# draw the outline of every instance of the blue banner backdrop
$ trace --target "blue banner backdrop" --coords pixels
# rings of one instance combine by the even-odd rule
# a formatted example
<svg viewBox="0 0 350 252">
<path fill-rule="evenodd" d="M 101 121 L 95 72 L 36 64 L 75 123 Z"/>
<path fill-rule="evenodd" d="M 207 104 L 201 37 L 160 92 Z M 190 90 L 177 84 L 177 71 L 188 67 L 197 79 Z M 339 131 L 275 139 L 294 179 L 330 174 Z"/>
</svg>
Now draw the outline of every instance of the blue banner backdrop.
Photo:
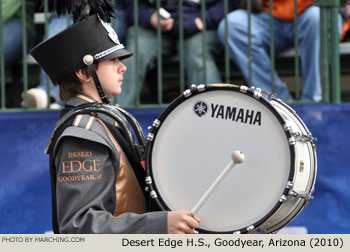
<svg viewBox="0 0 350 252">
<path fill-rule="evenodd" d="M 48 157 L 43 152 L 58 116 L 58 112 L 36 112 L 34 113 L 0 113 L 0 156 L 1 160 L 0 171 L 0 233 L 43 233 L 51 231 L 51 202 Z M 350 142 L 350 104 L 314 104 L 312 105 L 293 105 L 293 107 L 306 124 L 313 134 L 317 138 L 318 172 L 317 176 L 315 198 L 289 226 L 305 226 L 308 233 L 350 233 L 350 154 L 349 150 Z M 140 122 L 146 134 L 147 128 L 160 113 L 162 109 L 135 109 L 130 111 Z"/>
</svg>

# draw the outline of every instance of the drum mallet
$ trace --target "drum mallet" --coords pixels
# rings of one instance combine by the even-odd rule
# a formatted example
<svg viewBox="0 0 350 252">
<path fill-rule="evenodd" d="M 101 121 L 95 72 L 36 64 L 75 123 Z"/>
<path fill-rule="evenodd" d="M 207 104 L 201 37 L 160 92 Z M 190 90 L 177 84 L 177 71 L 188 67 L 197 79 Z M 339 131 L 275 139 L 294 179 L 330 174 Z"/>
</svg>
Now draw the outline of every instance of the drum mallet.
<svg viewBox="0 0 350 252">
<path fill-rule="evenodd" d="M 197 213 L 206 202 L 211 195 L 217 188 L 223 180 L 228 174 L 236 164 L 240 164 L 241 163 L 245 160 L 245 156 L 242 152 L 238 151 L 234 151 L 231 156 L 232 160 L 229 163 L 205 193 L 190 212 L 191 216 L 193 216 L 197 214 Z"/>
</svg>

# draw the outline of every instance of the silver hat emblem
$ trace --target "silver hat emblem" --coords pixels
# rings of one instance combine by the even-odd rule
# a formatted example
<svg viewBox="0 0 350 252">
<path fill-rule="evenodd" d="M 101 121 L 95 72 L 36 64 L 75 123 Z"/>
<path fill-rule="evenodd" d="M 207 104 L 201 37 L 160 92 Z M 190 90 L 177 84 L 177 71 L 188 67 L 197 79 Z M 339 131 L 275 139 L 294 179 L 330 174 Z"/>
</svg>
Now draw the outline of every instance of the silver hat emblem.
<svg viewBox="0 0 350 252">
<path fill-rule="evenodd" d="M 111 26 L 109 23 L 107 23 L 100 19 L 99 15 L 98 17 L 99 21 L 100 21 L 108 33 L 109 38 L 115 43 L 118 44 L 120 44 L 120 42 L 117 35 L 115 31 Z"/>
</svg>

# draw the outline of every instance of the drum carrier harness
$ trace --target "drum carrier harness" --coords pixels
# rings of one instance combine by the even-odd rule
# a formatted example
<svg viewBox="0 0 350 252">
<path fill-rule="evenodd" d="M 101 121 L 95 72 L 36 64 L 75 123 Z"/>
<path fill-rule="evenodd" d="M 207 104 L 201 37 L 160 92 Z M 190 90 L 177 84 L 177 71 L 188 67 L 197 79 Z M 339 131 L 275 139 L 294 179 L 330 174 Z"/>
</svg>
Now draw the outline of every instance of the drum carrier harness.
<svg viewBox="0 0 350 252">
<path fill-rule="evenodd" d="M 45 153 L 50 155 L 50 170 L 51 184 L 52 206 L 52 221 L 54 233 L 59 233 L 57 218 L 56 189 L 56 180 L 57 174 L 53 154 L 56 143 L 60 136 L 67 127 L 71 126 L 76 115 L 83 114 L 95 114 L 93 115 L 103 114 L 109 117 L 118 123 L 118 126 L 112 125 L 104 120 L 104 122 L 113 135 L 113 136 L 119 144 L 126 155 L 132 167 L 139 184 L 142 189 L 146 189 L 145 179 L 144 159 L 146 142 L 141 126 L 133 116 L 128 112 L 120 108 L 108 104 L 98 103 L 93 103 L 83 104 L 77 107 L 67 106 L 61 111 L 59 120 L 56 124 L 46 148 Z M 146 200 L 151 208 L 150 203 L 151 203 L 147 193 L 142 190 Z"/>
</svg>

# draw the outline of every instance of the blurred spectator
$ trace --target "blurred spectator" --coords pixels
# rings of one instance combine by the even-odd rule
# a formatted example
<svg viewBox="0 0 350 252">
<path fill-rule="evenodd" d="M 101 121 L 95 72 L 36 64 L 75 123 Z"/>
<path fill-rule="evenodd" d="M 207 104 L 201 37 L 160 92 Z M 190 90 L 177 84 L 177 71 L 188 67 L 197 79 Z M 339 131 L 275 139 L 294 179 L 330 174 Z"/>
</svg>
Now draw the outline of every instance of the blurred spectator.
<svg viewBox="0 0 350 252">
<path fill-rule="evenodd" d="M 36 88 L 28 89 L 28 107 L 35 108 L 46 108 L 48 104 L 47 89 L 47 77 L 44 71 L 41 69 L 40 78 L 40 84 Z M 124 44 L 126 32 L 128 25 L 127 26 L 126 6 L 127 0 L 114 0 L 117 7 L 115 15 L 116 17 L 114 20 L 115 29 L 119 37 L 119 41 Z M 48 23 L 48 38 L 55 35 L 66 28 L 70 24 L 74 21 L 73 20 L 66 17 L 68 16 L 63 16 L 57 17 L 56 13 L 50 13 Z M 51 100 L 50 108 L 54 109 L 58 109 L 63 106 L 63 101 L 60 100 L 59 91 L 59 85 L 53 85 L 51 81 L 49 80 Z M 22 106 L 24 106 L 24 101 L 22 101 Z"/>
<path fill-rule="evenodd" d="M 154 68 L 155 63 L 157 56 L 157 35 L 158 15 L 156 6 L 158 2 L 150 0 L 139 0 L 138 55 L 138 63 L 139 75 L 135 76 L 135 59 L 126 59 L 125 64 L 128 69 L 124 75 L 123 93 L 118 98 L 118 103 L 122 106 L 126 107 L 135 105 L 137 97 L 144 81 L 147 70 Z M 203 23 L 201 19 L 201 7 L 200 0 L 183 0 L 183 6 L 184 40 L 184 61 L 188 84 L 199 84 L 204 83 L 203 74 L 203 59 L 202 36 Z M 218 40 L 216 30 L 219 22 L 223 16 L 223 0 L 206 0 L 206 26 L 207 30 L 206 35 L 206 83 L 217 83 L 221 82 L 221 77 L 215 62 L 214 57 L 220 50 L 221 46 Z M 177 0 L 161 0 L 161 7 L 168 12 L 169 17 L 163 15 L 160 21 L 160 25 L 162 30 L 162 55 L 172 55 L 175 50 L 179 48 L 179 4 Z M 135 36 L 136 38 L 135 26 L 131 26 L 128 30 L 127 37 L 127 48 L 135 52 Z M 134 14 L 133 3 L 128 8 L 128 13 L 131 25 L 134 21 Z"/>
<path fill-rule="evenodd" d="M 34 24 L 33 20 L 34 6 L 34 1 L 26 1 L 26 38 L 22 37 L 22 0 L 1 0 L 2 7 L 2 11 L 1 15 L 2 19 L 3 31 L 4 54 L 5 66 L 9 66 L 15 63 L 22 58 L 22 43 L 25 38 L 27 42 L 27 50 L 29 51 L 33 45 L 34 37 Z"/>
<path fill-rule="evenodd" d="M 41 69 L 40 76 L 40 83 L 36 88 L 32 88 L 27 91 L 28 99 L 28 107 L 33 108 L 46 108 L 48 104 L 47 89 L 47 77 L 44 71 Z M 57 17 L 56 13 L 51 13 L 53 14 L 49 14 L 48 21 L 48 38 L 55 35 L 64 29 L 72 22 L 65 16 Z M 59 86 L 53 84 L 49 79 L 50 90 L 51 100 L 50 108 L 57 109 L 61 107 L 64 103 L 60 100 L 59 93 Z M 21 105 L 24 106 L 24 101 L 22 101 Z M 23 99 L 24 95 L 22 94 Z"/>
<path fill-rule="evenodd" d="M 302 67 L 302 76 L 304 81 L 304 85 L 301 100 L 314 101 L 319 102 L 322 98 L 322 93 L 320 75 L 320 60 L 319 56 L 320 48 L 320 14 L 319 7 L 312 6 L 313 0 L 298 0 L 298 15 L 299 49 Z M 252 56 L 252 84 L 268 92 L 271 92 L 271 67 L 269 54 L 270 42 L 270 36 L 269 25 L 270 21 L 269 12 L 269 0 L 254 0 L 255 7 L 254 12 L 251 16 L 251 34 Z M 229 36 L 229 46 L 231 56 L 240 69 L 245 79 L 249 79 L 248 64 L 248 16 L 246 10 L 240 9 L 232 12 L 228 14 Z M 274 46 L 277 53 L 293 46 L 294 42 L 294 0 L 273 0 L 273 6 Z M 292 98 L 286 85 L 283 83 L 275 72 L 274 74 L 275 92 L 281 100 L 292 101 Z M 218 32 L 220 40 L 224 43 L 224 33 L 225 22 L 224 20 L 219 24 Z"/>
<path fill-rule="evenodd" d="M 342 0 L 341 2 L 341 6 L 340 11 L 342 18 L 343 22 L 341 36 L 340 40 L 344 40 L 346 35 L 347 35 L 350 29 L 350 0 Z"/>
</svg>

